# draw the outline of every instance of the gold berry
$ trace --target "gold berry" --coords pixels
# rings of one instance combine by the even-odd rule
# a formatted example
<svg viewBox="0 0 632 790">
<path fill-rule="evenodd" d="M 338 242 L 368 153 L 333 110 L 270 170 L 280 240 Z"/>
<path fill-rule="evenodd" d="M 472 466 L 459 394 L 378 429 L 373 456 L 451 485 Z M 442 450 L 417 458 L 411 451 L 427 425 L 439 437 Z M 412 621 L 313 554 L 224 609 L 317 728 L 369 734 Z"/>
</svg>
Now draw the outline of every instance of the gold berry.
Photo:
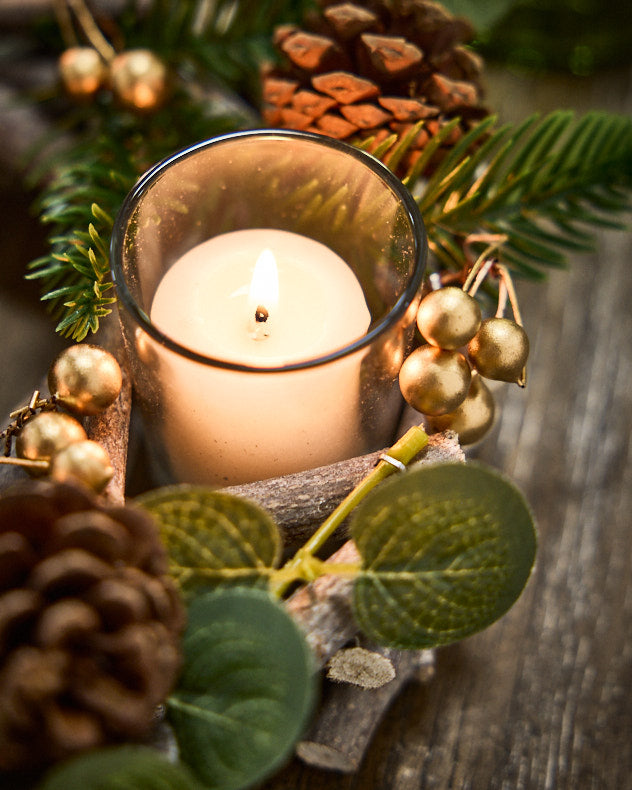
<svg viewBox="0 0 632 790">
<path fill-rule="evenodd" d="M 113 403 L 119 395 L 122 384 L 121 369 L 113 355 L 100 347 L 87 344 L 79 344 L 67 348 L 58 355 L 49 369 L 48 382 L 50 393 L 69 410 L 80 415 L 94 415 L 100 413 Z"/>
<path fill-rule="evenodd" d="M 89 440 L 72 443 L 52 457 L 50 469 L 50 477 L 56 481 L 62 483 L 80 482 L 99 493 L 105 488 L 112 477 L 114 472 L 109 456 L 106 451 L 99 443 Z"/>
<path fill-rule="evenodd" d="M 489 431 L 493 424 L 495 413 L 495 402 L 492 394 L 480 376 L 473 374 L 469 392 L 464 400 L 455 411 L 442 415 L 428 417 L 427 421 L 430 428 L 436 431 L 452 430 L 456 432 L 462 445 L 467 445 L 477 442 Z"/>
<path fill-rule="evenodd" d="M 454 350 L 468 343 L 479 329 L 481 322 L 481 312 L 477 301 L 471 296 L 458 287 L 447 287 L 431 292 L 422 300 L 417 316 L 417 325 L 423 337 L 430 343 L 441 348 Z"/>
<path fill-rule="evenodd" d="M 124 52 L 116 56 L 110 64 L 110 79 L 113 92 L 123 105 L 131 109 L 139 111 L 151 111 L 160 106 L 168 94 L 168 84 L 167 69 L 162 60 L 149 50 L 137 49 Z"/>
<path fill-rule="evenodd" d="M 63 52 L 58 63 L 60 76 L 66 92 L 73 98 L 77 100 L 87 100 L 93 97 L 103 85 L 107 74 L 107 70 L 104 61 L 96 50 L 90 47 L 72 47 Z"/>
<path fill-rule="evenodd" d="M 73 443 L 87 439 L 86 432 L 80 423 L 72 417 L 64 413 L 52 411 L 46 411 L 38 414 L 27 420 L 17 437 L 16 444 L 16 453 L 18 457 L 29 460 L 47 461 L 58 452 Z"/>
<path fill-rule="evenodd" d="M 483 321 L 479 330 L 467 347 L 468 355 L 472 364 L 480 374 L 490 379 L 518 383 L 522 383 L 524 370 L 529 352 L 529 341 L 526 333 L 522 327 L 512 320 L 505 318 L 494 317 Z"/>
<path fill-rule="evenodd" d="M 413 408 L 425 414 L 442 414 L 453 411 L 463 400 L 467 394 L 470 385 L 471 373 L 468 362 L 459 352 L 440 349 L 430 345 L 424 345 L 412 352 L 405 360 L 400 371 L 399 380 L 403 397 Z"/>
</svg>

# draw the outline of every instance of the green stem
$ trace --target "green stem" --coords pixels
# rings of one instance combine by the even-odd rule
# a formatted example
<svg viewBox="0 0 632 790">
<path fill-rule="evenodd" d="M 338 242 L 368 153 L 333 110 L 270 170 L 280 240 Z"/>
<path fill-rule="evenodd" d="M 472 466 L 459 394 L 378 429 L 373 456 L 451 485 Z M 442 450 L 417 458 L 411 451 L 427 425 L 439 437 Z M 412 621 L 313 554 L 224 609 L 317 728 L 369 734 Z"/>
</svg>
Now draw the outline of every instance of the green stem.
<svg viewBox="0 0 632 790">
<path fill-rule="evenodd" d="M 350 513 L 373 488 L 397 470 L 395 466 L 386 460 L 380 460 L 373 470 L 361 481 L 327 518 L 310 538 L 282 568 L 272 577 L 270 586 L 272 594 L 281 597 L 293 581 L 306 578 L 303 568 L 314 568 L 314 563 L 310 561 Z M 421 451 L 428 441 L 427 433 L 419 426 L 414 426 L 389 449 L 386 455 L 406 465 Z M 321 566 L 326 567 L 324 562 Z"/>
</svg>

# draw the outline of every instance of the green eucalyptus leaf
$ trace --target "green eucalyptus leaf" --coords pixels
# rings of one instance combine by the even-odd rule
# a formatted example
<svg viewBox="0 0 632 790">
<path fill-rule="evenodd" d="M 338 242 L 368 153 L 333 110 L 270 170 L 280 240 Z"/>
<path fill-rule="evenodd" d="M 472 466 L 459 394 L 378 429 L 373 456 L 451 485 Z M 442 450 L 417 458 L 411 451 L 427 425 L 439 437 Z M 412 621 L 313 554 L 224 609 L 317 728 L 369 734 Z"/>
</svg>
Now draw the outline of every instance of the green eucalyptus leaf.
<svg viewBox="0 0 632 790">
<path fill-rule="evenodd" d="M 144 747 L 128 746 L 119 746 L 90 752 L 60 764 L 51 770 L 36 790 L 202 790 L 200 783 L 194 778 L 185 766 L 171 763 L 165 757 L 155 750 Z"/>
<path fill-rule="evenodd" d="M 417 469 L 386 482 L 357 508 L 351 532 L 363 561 L 363 568 L 354 584 L 354 607 L 361 629 L 380 643 L 403 648 L 418 648 L 446 644 L 466 637 L 486 627 L 505 613 L 520 595 L 530 574 L 535 557 L 536 537 L 532 516 L 524 499 L 512 483 L 496 472 L 473 463 L 439 465 Z"/>
<path fill-rule="evenodd" d="M 314 677 L 311 652 L 297 626 L 282 606 L 260 589 L 234 588 L 205 594 L 194 601 L 190 609 L 188 627 L 183 641 L 184 671 L 178 688 L 169 701 L 169 715 L 179 743 L 181 757 L 207 786 L 219 790 L 247 787 L 274 771 L 290 754 L 295 743 L 302 733 L 314 702 Z"/>
<path fill-rule="evenodd" d="M 281 539 L 277 526 L 269 514 L 257 505 L 247 500 L 200 486 L 180 485 L 154 490 L 136 499 L 137 504 L 148 510 L 157 521 L 170 558 L 170 571 L 185 594 L 201 588 L 222 585 L 258 586 L 266 584 L 270 573 L 278 562 L 281 549 Z"/>
</svg>

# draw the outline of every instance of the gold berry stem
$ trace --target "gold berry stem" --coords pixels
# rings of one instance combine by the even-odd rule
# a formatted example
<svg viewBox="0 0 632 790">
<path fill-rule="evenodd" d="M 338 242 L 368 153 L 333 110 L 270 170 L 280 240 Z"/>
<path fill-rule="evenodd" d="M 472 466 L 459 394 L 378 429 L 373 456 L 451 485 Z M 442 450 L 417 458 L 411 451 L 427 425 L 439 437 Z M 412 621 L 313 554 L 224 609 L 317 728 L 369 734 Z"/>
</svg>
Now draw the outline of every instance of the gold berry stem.
<svg viewBox="0 0 632 790">
<path fill-rule="evenodd" d="M 518 302 L 517 295 L 513 282 L 508 269 L 504 264 L 498 264 L 497 268 L 501 277 L 502 282 L 506 288 L 515 321 L 518 325 L 523 326 L 523 324 Z"/>
<path fill-rule="evenodd" d="M 522 318 L 518 302 L 517 294 L 515 289 L 514 284 L 508 269 L 505 265 L 499 264 L 497 268 L 501 278 L 501 282 L 506 290 L 512 310 L 516 324 L 523 326 Z M 527 371 L 525 365 L 522 370 L 520 377 L 516 383 L 523 388 L 527 385 Z"/>
<path fill-rule="evenodd" d="M 103 35 L 84 0 L 67 0 L 69 8 L 74 12 L 78 22 L 83 32 L 91 44 L 106 62 L 112 61 L 116 55 L 116 51 Z"/>
<path fill-rule="evenodd" d="M 495 315 L 496 318 L 503 318 L 506 308 L 508 293 L 508 291 L 505 278 L 501 276 L 499 285 L 498 298 L 498 302 L 497 309 Z"/>
<path fill-rule="evenodd" d="M 396 471 L 396 467 L 387 460 L 381 460 L 359 483 L 320 526 L 310 538 L 282 568 L 272 574 L 270 585 L 271 592 L 280 598 L 293 581 L 301 579 L 308 581 L 324 573 L 333 571 L 336 567 L 323 562 L 314 557 L 343 521 L 368 493 L 387 477 Z M 414 426 L 388 450 L 387 455 L 406 465 L 421 451 L 428 441 L 427 435 L 421 426 Z"/>
<path fill-rule="evenodd" d="M 54 5 L 54 10 L 59 28 L 66 47 L 69 48 L 78 46 L 79 42 L 73 26 L 69 8 L 65 0 L 55 0 Z"/>
<path fill-rule="evenodd" d="M 47 471 L 50 467 L 50 463 L 47 461 L 37 460 L 33 460 L 4 456 L 0 456 L 0 464 L 17 466 L 28 469 Z"/>
<path fill-rule="evenodd" d="M 491 266 L 495 261 L 489 261 L 492 256 L 507 240 L 507 236 L 503 234 L 470 234 L 466 239 L 464 243 L 464 249 L 467 257 L 470 257 L 470 248 L 472 244 L 483 242 L 487 243 L 486 247 L 476 260 L 473 265 L 463 285 L 463 290 L 470 295 L 474 296 L 484 279 Z M 484 274 L 480 274 L 483 267 L 486 267 Z"/>
</svg>

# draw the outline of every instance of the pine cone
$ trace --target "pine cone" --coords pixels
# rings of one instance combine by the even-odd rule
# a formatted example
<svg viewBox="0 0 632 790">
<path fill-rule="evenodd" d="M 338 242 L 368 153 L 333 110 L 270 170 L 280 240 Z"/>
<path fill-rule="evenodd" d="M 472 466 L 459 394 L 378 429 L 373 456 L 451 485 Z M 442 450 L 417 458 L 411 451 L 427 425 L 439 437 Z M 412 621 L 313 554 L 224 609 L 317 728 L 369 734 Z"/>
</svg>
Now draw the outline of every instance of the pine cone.
<svg viewBox="0 0 632 790">
<path fill-rule="evenodd" d="M 135 739 L 147 735 L 155 720 L 156 707 L 169 693 L 180 665 L 178 646 L 184 618 L 177 592 L 167 573 L 166 555 L 150 516 L 130 507 L 104 507 L 82 490 L 49 482 L 37 482 L 15 488 L 0 498 L 0 770 L 15 771 L 45 765 L 78 751 L 122 739 Z"/>
<path fill-rule="evenodd" d="M 432 162 L 437 161 L 455 144 L 474 121 L 488 114 L 481 102 L 482 91 L 479 79 L 482 66 L 481 59 L 462 45 L 473 38 L 473 30 L 467 22 L 453 16 L 438 3 L 427 0 L 367 0 L 357 3 L 320 0 L 322 14 L 312 15 L 304 30 L 287 24 L 276 29 L 273 43 L 284 57 L 285 65 L 267 71 L 263 77 L 263 117 L 270 126 L 311 131 L 355 143 L 370 137 L 375 137 L 371 150 L 393 132 L 401 139 L 419 121 L 425 122 L 399 172 L 402 176 L 420 155 L 428 141 L 452 118 L 459 117 L 461 121 Z"/>
</svg>

